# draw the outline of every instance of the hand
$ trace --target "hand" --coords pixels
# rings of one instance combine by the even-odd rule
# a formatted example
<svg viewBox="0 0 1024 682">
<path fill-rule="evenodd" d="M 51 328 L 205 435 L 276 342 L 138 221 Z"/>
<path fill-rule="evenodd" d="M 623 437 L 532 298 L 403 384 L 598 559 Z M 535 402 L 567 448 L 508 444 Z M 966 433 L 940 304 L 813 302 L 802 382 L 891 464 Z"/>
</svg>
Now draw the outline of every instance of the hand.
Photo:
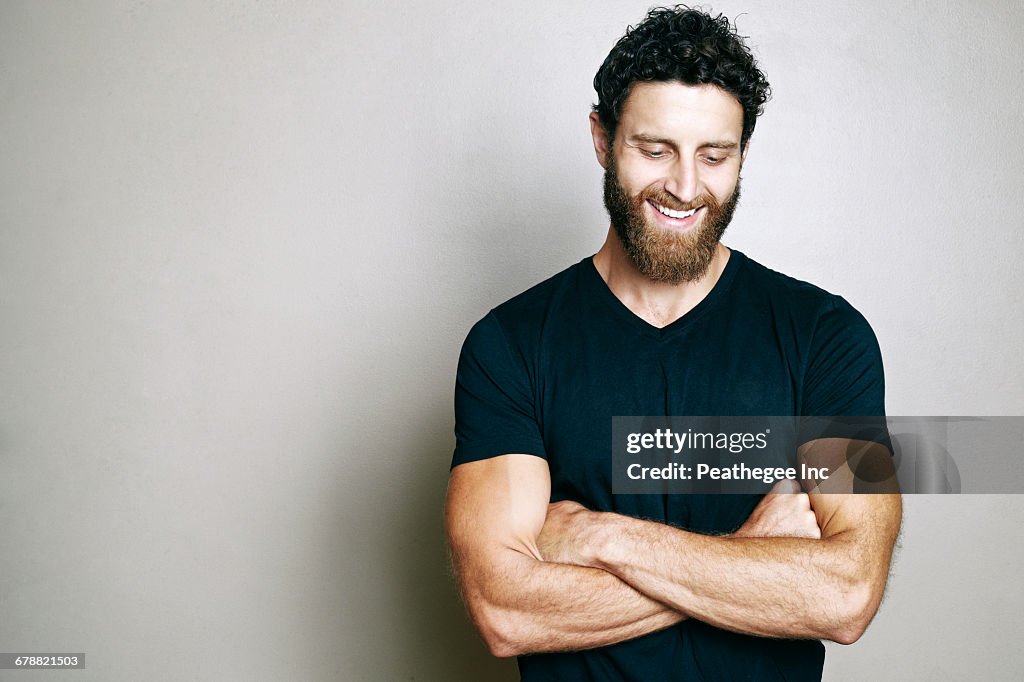
<svg viewBox="0 0 1024 682">
<path fill-rule="evenodd" d="M 797 537 L 815 539 L 820 539 L 821 535 L 817 520 L 811 508 L 808 495 L 802 491 L 798 482 L 790 479 L 783 479 L 777 483 L 755 508 L 746 522 L 734 533 L 732 537 Z"/>
<path fill-rule="evenodd" d="M 572 501 L 561 501 L 549 504 L 546 520 L 537 540 L 537 546 L 544 561 L 567 564 L 586 565 L 583 553 L 584 544 L 583 537 L 586 526 L 585 519 L 589 512 L 584 506 Z"/>
</svg>

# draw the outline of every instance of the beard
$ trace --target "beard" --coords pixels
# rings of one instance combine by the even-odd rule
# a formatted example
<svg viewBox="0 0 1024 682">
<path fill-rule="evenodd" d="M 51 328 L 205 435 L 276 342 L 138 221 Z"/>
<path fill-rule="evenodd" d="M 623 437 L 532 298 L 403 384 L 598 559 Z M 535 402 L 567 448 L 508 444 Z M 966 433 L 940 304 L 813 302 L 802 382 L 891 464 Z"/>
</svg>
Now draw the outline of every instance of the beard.
<svg viewBox="0 0 1024 682">
<path fill-rule="evenodd" d="M 609 155 L 609 164 L 604 175 L 604 202 L 614 228 L 627 254 L 640 272 L 653 281 L 674 284 L 697 281 L 706 274 L 720 239 L 731 220 L 740 196 L 740 182 L 738 177 L 735 190 L 725 202 L 721 203 L 707 191 L 686 205 L 662 189 L 650 186 L 631 198 L 619 182 L 613 158 Z M 703 206 L 705 214 L 695 228 L 684 233 L 666 229 L 649 221 L 645 213 L 644 204 L 649 200 L 670 209 L 684 211 Z"/>
</svg>

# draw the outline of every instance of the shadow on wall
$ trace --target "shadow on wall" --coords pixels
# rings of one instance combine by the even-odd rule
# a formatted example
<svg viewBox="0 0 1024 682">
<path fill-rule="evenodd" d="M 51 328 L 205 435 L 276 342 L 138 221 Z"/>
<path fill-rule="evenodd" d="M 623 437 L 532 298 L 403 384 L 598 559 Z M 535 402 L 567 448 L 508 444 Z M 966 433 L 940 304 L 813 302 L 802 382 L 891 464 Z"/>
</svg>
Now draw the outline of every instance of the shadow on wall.
<svg viewBox="0 0 1024 682">
<path fill-rule="evenodd" d="M 452 451 L 450 388 L 437 386 L 437 395 L 421 402 L 420 414 L 410 413 L 396 438 L 389 438 L 386 448 L 362 450 L 365 466 L 357 469 L 342 461 L 335 475 L 324 471 L 325 485 L 345 494 L 333 494 L 332 522 L 324 525 L 305 563 L 316 568 L 321 585 L 312 602 L 296 604 L 297 617 L 306 629 L 304 644 L 320 662 L 310 665 L 307 679 L 341 680 L 445 682 L 518 681 L 517 663 L 492 657 L 476 633 L 463 607 L 449 570 L 443 520 L 443 506 Z"/>
<path fill-rule="evenodd" d="M 425 413 L 421 456 L 422 484 L 413 490 L 404 510 L 401 537 L 409 544 L 403 547 L 396 543 L 392 559 L 403 564 L 400 583 L 396 587 L 402 595 L 400 599 L 409 605 L 409 628 L 422 638 L 423 648 L 430 656 L 420 661 L 417 667 L 423 672 L 423 680 L 475 681 L 479 680 L 510 681 L 519 679 L 516 661 L 497 659 L 491 656 L 473 627 L 459 597 L 449 565 L 443 521 L 443 507 L 452 449 L 449 410 L 435 409 Z"/>
</svg>

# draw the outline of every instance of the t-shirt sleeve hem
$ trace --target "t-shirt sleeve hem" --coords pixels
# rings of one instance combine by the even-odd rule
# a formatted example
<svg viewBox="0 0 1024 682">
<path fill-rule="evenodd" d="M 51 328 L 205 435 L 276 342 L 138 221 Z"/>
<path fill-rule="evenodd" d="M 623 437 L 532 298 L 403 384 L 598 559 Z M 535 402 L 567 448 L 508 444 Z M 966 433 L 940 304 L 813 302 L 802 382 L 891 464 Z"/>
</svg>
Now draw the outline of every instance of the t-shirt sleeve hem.
<svg viewBox="0 0 1024 682">
<path fill-rule="evenodd" d="M 460 464 L 487 459 L 509 454 L 525 454 L 547 459 L 543 445 L 537 442 L 529 441 L 513 441 L 505 439 L 458 445 L 454 452 L 451 465 L 452 469 Z"/>
</svg>

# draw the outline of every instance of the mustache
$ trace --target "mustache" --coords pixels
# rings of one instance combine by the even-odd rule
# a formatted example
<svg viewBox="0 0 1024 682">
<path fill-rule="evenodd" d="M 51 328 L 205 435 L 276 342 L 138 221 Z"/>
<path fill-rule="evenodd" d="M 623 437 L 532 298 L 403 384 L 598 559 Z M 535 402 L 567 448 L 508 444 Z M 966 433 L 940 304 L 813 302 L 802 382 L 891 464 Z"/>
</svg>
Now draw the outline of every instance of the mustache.
<svg viewBox="0 0 1024 682">
<path fill-rule="evenodd" d="M 705 206 L 713 210 L 719 207 L 718 202 L 712 194 L 705 192 L 688 202 L 682 201 L 662 188 L 658 187 L 648 187 L 640 193 L 639 198 L 644 201 L 649 200 L 673 211 L 687 211 Z"/>
</svg>

